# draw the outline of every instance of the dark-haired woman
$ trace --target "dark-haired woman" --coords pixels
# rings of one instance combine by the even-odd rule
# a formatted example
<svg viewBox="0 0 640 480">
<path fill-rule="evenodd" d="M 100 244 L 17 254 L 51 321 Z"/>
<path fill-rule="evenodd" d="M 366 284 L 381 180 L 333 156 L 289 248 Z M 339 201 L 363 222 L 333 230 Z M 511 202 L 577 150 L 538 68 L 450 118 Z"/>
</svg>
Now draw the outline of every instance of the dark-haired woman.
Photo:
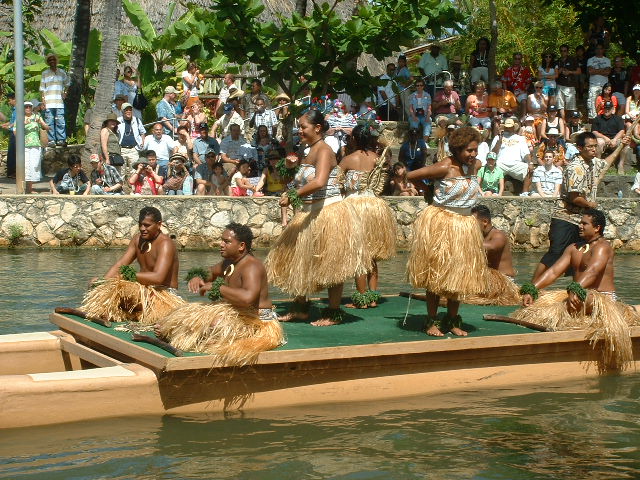
<svg viewBox="0 0 640 480">
<path fill-rule="evenodd" d="M 555 105 L 556 101 L 557 84 L 556 80 L 558 76 L 558 71 L 556 67 L 555 55 L 547 52 L 542 55 L 541 64 L 538 70 L 539 79 L 543 84 L 542 94 L 547 98 L 547 105 Z"/>
<path fill-rule="evenodd" d="M 489 38 L 483 37 L 477 40 L 475 49 L 470 56 L 470 69 L 471 73 L 470 78 L 472 87 L 474 88 L 475 84 L 480 81 L 489 82 L 488 67 L 490 44 Z"/>
<path fill-rule="evenodd" d="M 351 144 L 354 151 L 341 161 L 339 178 L 345 197 L 344 201 L 352 205 L 358 216 L 362 226 L 367 254 L 371 259 L 372 270 L 365 275 L 358 276 L 355 280 L 357 292 L 352 295 L 353 303 L 347 307 L 360 308 L 376 307 L 380 296 L 377 291 L 378 281 L 377 261 L 389 259 L 395 254 L 396 224 L 394 215 L 388 204 L 376 195 L 381 195 L 386 181 L 387 163 L 386 149 L 378 155 L 378 124 L 372 120 L 360 121 L 352 131 Z"/>
<path fill-rule="evenodd" d="M 281 196 L 280 206 L 292 205 L 298 211 L 275 243 L 266 260 L 269 282 L 297 298 L 288 314 L 282 317 L 282 321 L 307 319 L 310 305 L 305 296 L 327 287 L 329 294 L 329 306 L 321 311 L 321 318 L 311 324 L 315 326 L 328 326 L 340 323 L 343 317 L 340 306 L 344 280 L 364 274 L 371 269 L 365 250 L 362 229 L 352 206 L 343 200 L 337 181 L 338 167 L 334 153 L 323 140 L 324 133 L 329 128 L 322 114 L 316 110 L 310 110 L 299 119 L 299 133 L 301 140 L 309 149 L 307 156 L 302 162 L 294 180 L 295 187 Z"/>
<path fill-rule="evenodd" d="M 471 213 L 471 208 L 483 197 L 477 179 L 477 172 L 481 164 L 477 157 L 478 146 L 481 140 L 480 134 L 473 127 L 464 127 L 454 131 L 449 138 L 449 148 L 451 155 L 436 163 L 408 173 L 408 179 L 414 182 L 431 178 L 435 183 L 433 204 L 425 208 L 413 224 L 413 237 L 408 264 L 408 277 L 413 286 L 426 289 L 428 314 L 426 334 L 433 336 L 442 336 L 448 332 L 460 336 L 468 335 L 462 328 L 462 321 L 458 313 L 460 303 L 459 298 L 466 295 L 482 295 L 486 290 L 487 261 L 483 246 L 483 239 L 479 225 Z M 447 315 L 441 320 L 436 316 L 441 295 L 447 299 Z"/>
</svg>

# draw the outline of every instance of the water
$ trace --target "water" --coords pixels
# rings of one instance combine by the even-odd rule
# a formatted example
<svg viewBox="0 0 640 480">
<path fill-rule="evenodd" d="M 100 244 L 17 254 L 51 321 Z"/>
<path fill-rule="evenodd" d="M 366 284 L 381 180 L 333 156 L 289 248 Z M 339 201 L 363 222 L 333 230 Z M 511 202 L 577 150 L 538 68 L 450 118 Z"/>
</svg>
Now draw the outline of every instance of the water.
<svg viewBox="0 0 640 480">
<path fill-rule="evenodd" d="M 0 478 L 23 479 L 176 479 L 197 478 L 258 480 L 281 479 L 487 479 L 640 479 L 640 374 L 623 377 L 610 377 L 558 385 L 542 385 L 524 390 L 475 391 L 391 401 L 273 410 L 226 418 L 201 416 L 181 417 L 140 417 L 83 422 L 54 426 L 0 431 Z M 51 329 L 47 315 L 58 305 L 78 306 L 88 278 L 105 272 L 122 250 L 81 250 L 45 251 L 24 250 L 0 252 L 0 334 Z M 640 256 L 617 256 L 616 265 L 617 286 L 624 301 L 638 301 L 637 282 Z M 404 280 L 405 255 L 381 265 L 381 292 L 392 293 L 409 289 Z M 191 252 L 180 254 L 182 270 L 218 261 L 217 253 Z M 515 254 L 519 282 L 529 278 L 540 254 Z"/>
</svg>

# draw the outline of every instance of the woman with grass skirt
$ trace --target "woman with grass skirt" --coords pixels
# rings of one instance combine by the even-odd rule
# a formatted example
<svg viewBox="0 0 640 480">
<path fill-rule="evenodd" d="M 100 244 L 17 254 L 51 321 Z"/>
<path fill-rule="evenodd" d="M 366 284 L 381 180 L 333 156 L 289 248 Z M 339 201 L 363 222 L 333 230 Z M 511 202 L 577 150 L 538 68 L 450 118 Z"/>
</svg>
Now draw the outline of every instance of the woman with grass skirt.
<svg viewBox="0 0 640 480">
<path fill-rule="evenodd" d="M 386 148 L 381 154 L 377 154 L 379 131 L 381 123 L 374 120 L 360 120 L 352 132 L 351 145 L 354 151 L 343 159 L 340 165 L 339 180 L 347 203 L 352 205 L 362 226 L 367 256 L 371 258 L 371 271 L 355 278 L 357 292 L 352 295 L 352 304 L 347 305 L 348 308 L 369 308 L 376 307 L 380 296 L 377 291 L 378 279 L 377 261 L 389 259 L 395 254 L 396 232 L 396 222 L 394 214 L 386 201 L 378 197 L 385 185 L 387 168 Z"/>
<path fill-rule="evenodd" d="M 460 303 L 459 298 L 468 295 L 480 295 L 485 292 L 488 269 L 481 230 L 470 209 L 483 197 L 477 179 L 477 171 L 482 163 L 476 158 L 481 136 L 473 127 L 464 127 L 454 131 L 449 137 L 449 148 L 451 155 L 433 164 L 408 173 L 408 179 L 415 182 L 430 178 L 434 183 L 434 195 L 433 204 L 426 207 L 418 216 L 413 225 L 413 233 L 408 264 L 408 276 L 412 286 L 426 289 L 428 315 L 425 333 L 431 336 L 442 336 L 448 332 L 458 336 L 466 336 L 467 332 L 462 329 L 462 320 L 458 313 Z M 442 321 L 436 316 L 440 297 L 447 298 L 447 313 Z"/>
<path fill-rule="evenodd" d="M 295 187 L 283 194 L 280 201 L 280 207 L 292 206 L 297 212 L 270 250 L 266 262 L 269 282 L 296 298 L 289 313 L 279 319 L 283 321 L 308 320 L 310 304 L 305 296 L 328 287 L 329 306 L 322 310 L 320 318 L 311 324 L 315 326 L 329 326 L 338 324 L 343 320 L 340 306 L 344 281 L 366 273 L 372 268 L 366 254 L 361 225 L 353 208 L 349 203 L 343 202 L 337 179 L 338 168 L 335 156 L 330 147 L 322 140 L 329 127 L 321 112 L 311 109 L 299 119 L 299 132 L 302 142 L 308 146 L 310 152 L 302 162 L 294 180 Z"/>
</svg>

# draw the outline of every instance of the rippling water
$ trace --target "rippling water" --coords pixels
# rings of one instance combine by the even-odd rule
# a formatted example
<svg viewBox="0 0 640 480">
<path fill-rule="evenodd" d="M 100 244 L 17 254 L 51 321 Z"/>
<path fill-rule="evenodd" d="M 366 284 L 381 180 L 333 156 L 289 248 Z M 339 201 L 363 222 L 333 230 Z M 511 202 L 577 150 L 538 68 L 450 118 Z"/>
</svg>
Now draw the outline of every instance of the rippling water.
<svg viewBox="0 0 640 480">
<path fill-rule="evenodd" d="M 12 430 L 0 430 L 0 478 L 69 479 L 173 479 L 196 478 L 257 480 L 282 479 L 541 479 L 640 479 L 640 374 L 555 385 L 543 385 L 526 390 L 473 391 L 381 402 L 272 410 L 243 417 L 137 417 Z M 105 272 L 122 250 L 0 251 L 0 334 L 50 329 L 46 316 L 58 305 L 78 306 L 88 278 Z M 617 286 L 624 301 L 638 301 L 639 256 L 617 256 L 616 265 Z M 409 289 L 404 279 L 405 256 L 400 256 L 381 267 L 381 290 L 387 294 Z M 218 253 L 192 252 L 180 254 L 182 270 L 218 261 Z M 529 278 L 540 254 L 516 254 L 519 281 Z"/>
</svg>

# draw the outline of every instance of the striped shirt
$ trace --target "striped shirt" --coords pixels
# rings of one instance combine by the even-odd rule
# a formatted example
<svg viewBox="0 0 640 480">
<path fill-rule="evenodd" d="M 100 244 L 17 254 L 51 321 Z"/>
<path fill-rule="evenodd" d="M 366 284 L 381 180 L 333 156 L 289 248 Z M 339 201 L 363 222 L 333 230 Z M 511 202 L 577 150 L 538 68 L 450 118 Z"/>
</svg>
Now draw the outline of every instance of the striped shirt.
<svg viewBox="0 0 640 480">
<path fill-rule="evenodd" d="M 46 104 L 46 108 L 64 108 L 63 96 L 63 92 L 70 84 L 70 79 L 66 73 L 61 68 L 57 68 L 55 72 L 50 69 L 44 70 L 41 76 L 40 88 L 39 89 Z"/>
<path fill-rule="evenodd" d="M 534 170 L 532 182 L 534 183 L 540 183 L 542 189 L 545 194 L 550 195 L 554 194 L 557 185 L 561 185 L 563 180 L 563 175 L 561 170 L 557 167 L 553 166 L 548 170 L 543 166 L 539 166 Z"/>
</svg>

